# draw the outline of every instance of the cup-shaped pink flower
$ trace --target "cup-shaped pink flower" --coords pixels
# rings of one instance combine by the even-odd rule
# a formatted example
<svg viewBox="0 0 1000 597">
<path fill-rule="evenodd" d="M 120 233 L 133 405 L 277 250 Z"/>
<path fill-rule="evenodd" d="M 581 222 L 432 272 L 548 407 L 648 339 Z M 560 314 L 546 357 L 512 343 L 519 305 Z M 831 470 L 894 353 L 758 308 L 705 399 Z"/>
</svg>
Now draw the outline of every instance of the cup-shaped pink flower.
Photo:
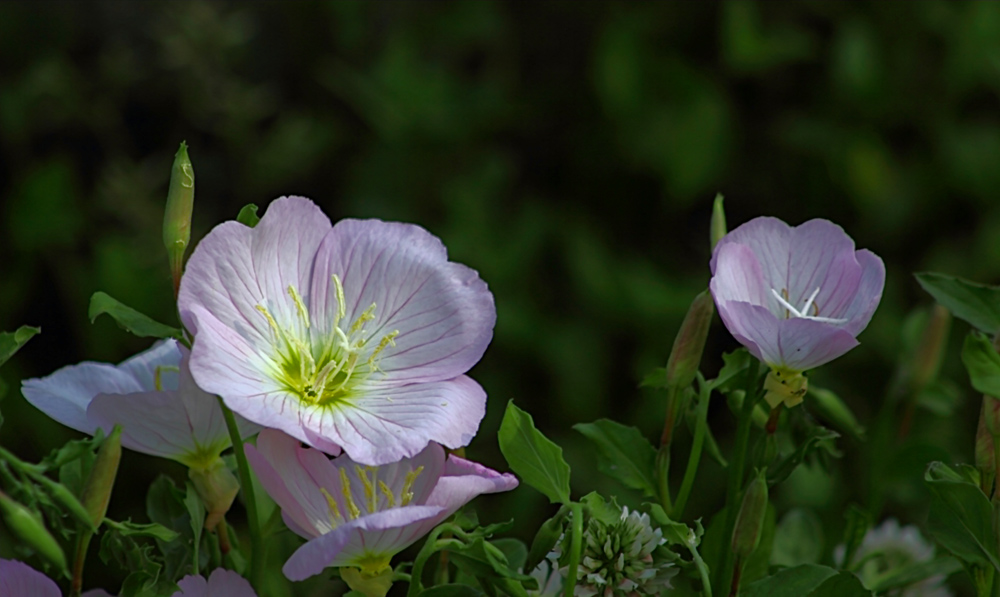
<svg viewBox="0 0 1000 597">
<path fill-rule="evenodd" d="M 99 428 L 108 433 L 116 423 L 123 425 L 122 446 L 136 451 L 175 460 L 193 468 L 199 468 L 215 461 L 231 444 L 221 409 L 215 397 L 201 390 L 194 382 L 188 369 L 189 351 L 174 340 L 166 340 L 116 366 L 107 363 L 87 362 L 65 367 L 44 378 L 26 379 L 22 385 L 22 393 L 29 402 L 60 423 L 87 434 L 92 434 Z M 241 433 L 246 437 L 256 432 L 260 427 L 239 419 Z"/>
<path fill-rule="evenodd" d="M 498 473 L 473 462 L 446 454 L 440 445 L 432 443 L 414 457 L 381 466 L 361 465 L 344 454 L 332 460 L 320 451 L 300 445 L 296 439 L 276 430 L 267 429 L 258 436 L 256 448 L 247 443 L 247 456 L 265 489 L 281 508 L 283 518 L 290 529 L 309 540 L 289 558 L 282 570 L 288 578 L 297 581 L 319 573 L 326 567 L 355 567 L 369 577 L 388 571 L 391 557 L 414 542 L 473 498 L 481 494 L 509 491 L 519 484 L 514 475 Z"/>
<path fill-rule="evenodd" d="M 261 425 L 279 429 L 314 447 L 336 455 L 342 447 L 355 461 L 374 466 L 418 454 L 431 440 L 455 448 L 470 442 L 485 411 L 485 391 L 463 373 L 479 360 L 491 338 L 496 315 L 492 294 L 473 269 L 449 261 L 443 243 L 419 226 L 375 220 L 342 220 L 334 226 L 312 201 L 297 196 L 275 199 L 254 229 L 232 221 L 217 226 L 198 244 L 186 267 L 178 298 L 182 319 L 195 338 L 191 362 L 193 377 L 204 390 L 220 395 L 232 410 Z"/>
<path fill-rule="evenodd" d="M 216 398 L 200 389 L 194 382 L 188 367 L 190 352 L 174 340 L 166 340 L 116 366 L 104 363 L 87 362 L 65 367 L 46 377 L 24 380 L 21 391 L 28 401 L 54 419 L 81 432 L 92 434 L 100 427 L 107 434 L 117 423 L 122 425 L 121 445 L 136 451 L 177 461 L 189 467 L 189 475 L 208 511 L 206 527 L 214 527 L 229 508 L 239 488 L 238 483 L 219 456 L 231 443 L 221 408 Z M 237 417 L 242 437 L 247 437 L 260 430 L 257 425 Z"/>
<path fill-rule="evenodd" d="M 710 287 L 721 317 L 727 328 L 753 355 L 771 367 L 767 398 L 772 407 L 783 402 L 791 407 L 800 402 L 805 391 L 805 379 L 801 373 L 826 363 L 842 355 L 858 344 L 856 337 L 868 324 L 880 300 L 884 284 L 885 270 L 882 260 L 869 250 L 856 250 L 853 240 L 838 226 L 826 220 L 814 219 L 794 227 L 772 217 L 758 217 L 731 231 L 715 247 L 711 262 L 712 277 Z"/>
</svg>

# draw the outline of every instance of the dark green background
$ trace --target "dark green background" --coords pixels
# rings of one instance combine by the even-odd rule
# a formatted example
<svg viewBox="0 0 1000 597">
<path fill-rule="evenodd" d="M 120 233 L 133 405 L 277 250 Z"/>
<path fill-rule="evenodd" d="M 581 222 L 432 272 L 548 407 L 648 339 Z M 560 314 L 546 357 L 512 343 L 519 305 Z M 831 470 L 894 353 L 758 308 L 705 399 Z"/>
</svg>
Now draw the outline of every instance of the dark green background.
<svg viewBox="0 0 1000 597">
<path fill-rule="evenodd" d="M 91 325 L 85 316 L 89 296 L 99 289 L 165 322 L 176 321 L 160 225 L 169 167 L 179 141 L 187 140 L 196 173 L 195 239 L 251 201 L 262 206 L 285 193 L 310 196 L 332 217 L 375 217 L 419 223 L 444 240 L 453 259 L 477 269 L 495 294 L 499 318 L 492 346 L 471 373 L 490 393 L 488 414 L 468 454 L 503 470 L 495 435 L 506 400 L 513 399 L 567 450 L 578 495 L 599 488 L 635 505 L 640 499 L 597 473 L 591 448 L 569 426 L 603 416 L 638 426 L 653 439 L 660 433 L 663 395 L 636 388 L 646 371 L 664 364 L 686 304 L 708 283 L 708 224 L 712 196 L 723 192 L 731 227 L 764 213 L 796 224 L 813 217 L 831 218 L 887 262 L 884 300 L 856 350 L 812 376 L 844 397 L 869 424 L 897 360 L 901 325 L 909 310 L 929 305 L 910 273 L 928 268 L 995 283 L 1000 272 L 1000 109 L 1000 2 L 661 2 L 1 3 L 0 8 L 0 330 L 39 324 L 43 331 L 2 372 L 8 385 L 1 442 L 31 460 L 76 434 L 38 414 L 16 392 L 17 382 L 85 359 L 117 362 L 148 346 L 105 319 Z M 774 497 L 780 508 L 807 504 L 822 513 L 835 544 L 843 506 L 865 498 L 856 440 L 841 441 L 850 458 L 835 475 L 794 479 Z M 970 461 L 977 404 L 952 353 L 945 370 L 965 396 L 952 421 L 920 411 L 912 441 L 949 450 L 953 459 Z M 183 480 L 181 467 L 129 453 L 110 515 L 141 518 L 145 488 L 161 470 Z M 517 534 L 526 538 L 552 509 L 529 487 L 502 497 L 480 500 L 480 517 L 491 522 L 518 514 Z M 923 523 L 926 499 L 918 480 L 926 458 L 914 457 L 887 508 L 905 521 Z M 722 504 L 723 472 L 706 461 L 687 518 L 711 514 Z M 710 375 L 735 343 L 716 322 L 703 363 Z M 733 422 L 721 403 L 711 413 L 721 443 L 729 442 Z M 675 462 L 683 459 L 689 435 L 681 431 Z M 967 326 L 955 324 L 951 352 Z"/>
</svg>

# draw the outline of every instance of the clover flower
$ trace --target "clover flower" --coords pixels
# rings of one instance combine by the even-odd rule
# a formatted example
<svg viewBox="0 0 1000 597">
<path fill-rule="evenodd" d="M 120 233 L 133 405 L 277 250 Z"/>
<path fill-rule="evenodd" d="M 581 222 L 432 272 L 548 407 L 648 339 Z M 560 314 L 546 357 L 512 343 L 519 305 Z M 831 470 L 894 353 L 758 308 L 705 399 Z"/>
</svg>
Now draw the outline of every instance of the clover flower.
<svg viewBox="0 0 1000 597">
<path fill-rule="evenodd" d="M 390 558 L 414 542 L 469 501 L 480 494 L 507 491 L 517 487 L 517 479 L 509 474 L 502 474 L 453 455 L 447 457 L 439 444 L 430 444 L 416 456 L 381 466 L 362 465 L 345 454 L 333 459 L 315 449 L 301 446 L 297 440 L 277 430 L 267 429 L 259 434 L 256 447 L 246 444 L 247 457 L 266 491 L 282 509 L 282 516 L 289 528 L 309 541 L 293 553 L 282 569 L 290 580 L 301 580 L 319 573 L 327 566 L 356 568 L 368 579 L 390 571 Z"/>
<path fill-rule="evenodd" d="M 838 226 L 826 220 L 814 219 L 792 228 L 776 218 L 759 217 L 740 226 L 725 236 L 715 247 L 711 262 L 712 277 L 710 287 L 721 317 L 727 328 L 753 355 L 770 366 L 771 371 L 766 382 L 766 397 L 772 408 L 781 403 L 791 407 L 801 402 L 806 390 L 806 381 L 802 373 L 837 358 L 858 344 L 856 337 L 868 324 L 880 300 L 884 284 L 885 270 L 882 260 L 868 250 L 856 250 L 853 240 Z"/>
<path fill-rule="evenodd" d="M 219 456 L 231 443 L 221 409 L 215 397 L 206 393 L 195 384 L 188 366 L 190 352 L 175 340 L 166 340 L 116 366 L 105 363 L 87 362 L 65 367 L 46 377 L 24 380 L 21 392 L 30 403 L 60 423 L 87 434 L 92 434 L 100 427 L 106 434 L 116 423 L 122 425 L 121 446 L 146 454 L 172 459 L 189 467 L 190 477 L 209 511 L 206 527 L 213 527 L 230 506 L 238 490 L 238 484 Z M 243 438 L 256 433 L 259 427 L 237 417 Z"/>
<path fill-rule="evenodd" d="M 606 522 L 595 516 L 588 519 L 584 533 L 583 545 L 574 594 L 578 597 L 591 597 L 598 594 L 604 597 L 636 597 L 646 595 L 658 595 L 671 586 L 669 580 L 679 571 L 672 563 L 677 557 L 664 546 L 666 542 L 661 530 L 652 528 L 648 514 L 641 514 L 624 507 L 619 519 L 611 523 Z M 562 559 L 564 536 L 553 553 L 548 554 L 550 559 Z M 559 571 L 564 579 L 569 575 L 568 567 L 564 566 Z"/>
<path fill-rule="evenodd" d="M 183 322 L 195 336 L 191 364 L 193 375 L 203 389 L 221 396 L 232 410 L 262 425 L 279 429 L 310 445 L 336 455 L 342 447 L 357 462 L 376 466 L 415 455 L 432 440 L 454 448 L 470 442 L 485 411 L 485 392 L 464 373 L 479 360 L 491 338 L 496 315 L 492 295 L 473 269 L 448 261 L 445 246 L 419 226 L 373 220 L 342 220 L 334 226 L 313 202 L 297 196 L 276 199 L 254 229 L 232 221 L 217 226 L 199 243 L 188 263 L 178 296 Z"/>
<path fill-rule="evenodd" d="M 926 541 L 915 526 L 909 525 L 901 527 L 896 519 L 889 518 L 878 527 L 867 532 L 853 558 L 854 564 L 844 562 L 845 548 L 842 544 L 834 550 L 834 560 L 840 565 L 850 564 L 865 586 L 869 588 L 876 586 L 879 580 L 891 575 L 901 568 L 914 563 L 929 562 L 935 558 L 935 547 Z M 952 597 L 951 591 L 944 585 L 945 577 L 941 575 L 936 575 L 905 587 L 898 597 Z"/>
</svg>

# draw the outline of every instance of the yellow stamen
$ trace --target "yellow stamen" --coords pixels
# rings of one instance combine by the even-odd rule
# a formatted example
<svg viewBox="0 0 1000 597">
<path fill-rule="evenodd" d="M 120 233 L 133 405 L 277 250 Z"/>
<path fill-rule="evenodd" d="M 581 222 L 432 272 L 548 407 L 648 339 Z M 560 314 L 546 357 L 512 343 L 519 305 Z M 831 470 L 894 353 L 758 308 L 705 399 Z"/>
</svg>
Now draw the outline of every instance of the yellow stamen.
<svg viewBox="0 0 1000 597">
<path fill-rule="evenodd" d="M 357 519 L 360 515 L 360 510 L 354 502 L 350 489 L 350 480 L 344 468 L 340 468 L 339 470 L 341 481 L 341 489 L 344 499 L 345 505 L 348 510 L 350 520 Z"/>
<path fill-rule="evenodd" d="M 334 527 L 338 526 L 344 520 L 334 498 L 324 487 L 320 487 L 320 491 L 326 499 L 331 514 L 330 519 Z"/>
<path fill-rule="evenodd" d="M 401 506 L 407 506 L 414 496 L 411 490 L 414 483 L 425 467 L 421 466 L 416 469 L 416 470 L 408 472 L 406 475 L 401 493 Z"/>
<path fill-rule="evenodd" d="M 394 339 L 399 335 L 399 330 L 394 330 L 383 337 L 378 345 L 372 353 L 368 361 L 369 368 L 374 371 L 379 369 L 376 364 L 376 359 L 380 352 L 388 346 L 396 346 Z"/>
<path fill-rule="evenodd" d="M 379 489 L 386 498 L 387 502 L 387 508 L 394 508 L 396 505 L 396 499 L 390 488 L 388 486 L 384 481 L 378 481 Z"/>
<path fill-rule="evenodd" d="M 364 487 L 365 499 L 368 510 L 368 513 L 375 513 L 377 505 L 377 495 L 375 488 L 377 469 L 370 467 L 363 468 L 359 465 L 355 465 L 356 474 L 361 481 Z M 370 471 L 372 474 L 372 479 L 369 479 L 368 474 Z"/>
<path fill-rule="evenodd" d="M 332 274 L 332 280 L 335 286 L 336 298 L 338 303 L 337 310 L 337 315 L 335 325 L 339 325 L 340 321 L 346 316 L 346 305 L 343 286 L 338 275 Z"/>
<path fill-rule="evenodd" d="M 298 311 L 300 317 L 303 321 L 306 329 L 310 329 L 310 318 L 307 307 L 305 305 L 301 297 L 293 285 L 289 285 L 287 290 L 293 301 Z"/>
<path fill-rule="evenodd" d="M 361 330 L 364 323 L 374 319 L 374 312 L 376 308 L 376 303 L 373 302 L 358 318 L 352 325 L 348 335 L 353 335 Z"/>
</svg>

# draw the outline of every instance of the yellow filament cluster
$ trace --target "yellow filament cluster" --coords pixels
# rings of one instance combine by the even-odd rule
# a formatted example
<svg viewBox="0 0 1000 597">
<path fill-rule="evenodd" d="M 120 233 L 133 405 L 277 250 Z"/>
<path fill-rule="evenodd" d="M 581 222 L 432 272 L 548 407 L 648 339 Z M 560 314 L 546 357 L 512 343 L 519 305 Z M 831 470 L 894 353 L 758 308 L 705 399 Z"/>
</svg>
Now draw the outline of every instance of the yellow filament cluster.
<svg viewBox="0 0 1000 597">
<path fill-rule="evenodd" d="M 351 386 L 362 376 L 378 371 L 377 360 L 384 349 L 395 344 L 399 331 L 394 330 L 385 335 L 366 360 L 361 360 L 361 355 L 368 341 L 364 328 L 366 323 L 375 319 L 376 304 L 373 303 L 348 326 L 341 326 L 346 317 L 345 293 L 339 276 L 333 275 L 332 280 L 337 302 L 336 318 L 330 331 L 317 331 L 311 324 L 311 317 L 305 301 L 294 286 L 288 286 L 287 291 L 301 325 L 298 330 L 282 327 L 266 307 L 257 304 L 256 309 L 263 315 L 272 333 L 275 349 L 273 374 L 276 380 L 309 404 L 328 405 L 349 396 Z"/>
<path fill-rule="evenodd" d="M 364 506 L 368 514 L 410 504 L 414 496 L 412 488 L 416 480 L 424 469 L 423 465 L 406 473 L 402 487 L 397 495 L 385 481 L 378 479 L 378 467 L 355 465 L 354 471 L 356 479 L 361 483 L 364 489 Z M 341 507 L 327 489 L 321 487 L 320 491 L 326 500 L 330 513 L 328 522 L 335 528 L 345 521 L 354 520 L 362 515 L 362 511 L 355 499 L 351 489 L 351 477 L 344 466 L 338 469 L 343 507 L 346 516 L 342 512 Z"/>
</svg>

